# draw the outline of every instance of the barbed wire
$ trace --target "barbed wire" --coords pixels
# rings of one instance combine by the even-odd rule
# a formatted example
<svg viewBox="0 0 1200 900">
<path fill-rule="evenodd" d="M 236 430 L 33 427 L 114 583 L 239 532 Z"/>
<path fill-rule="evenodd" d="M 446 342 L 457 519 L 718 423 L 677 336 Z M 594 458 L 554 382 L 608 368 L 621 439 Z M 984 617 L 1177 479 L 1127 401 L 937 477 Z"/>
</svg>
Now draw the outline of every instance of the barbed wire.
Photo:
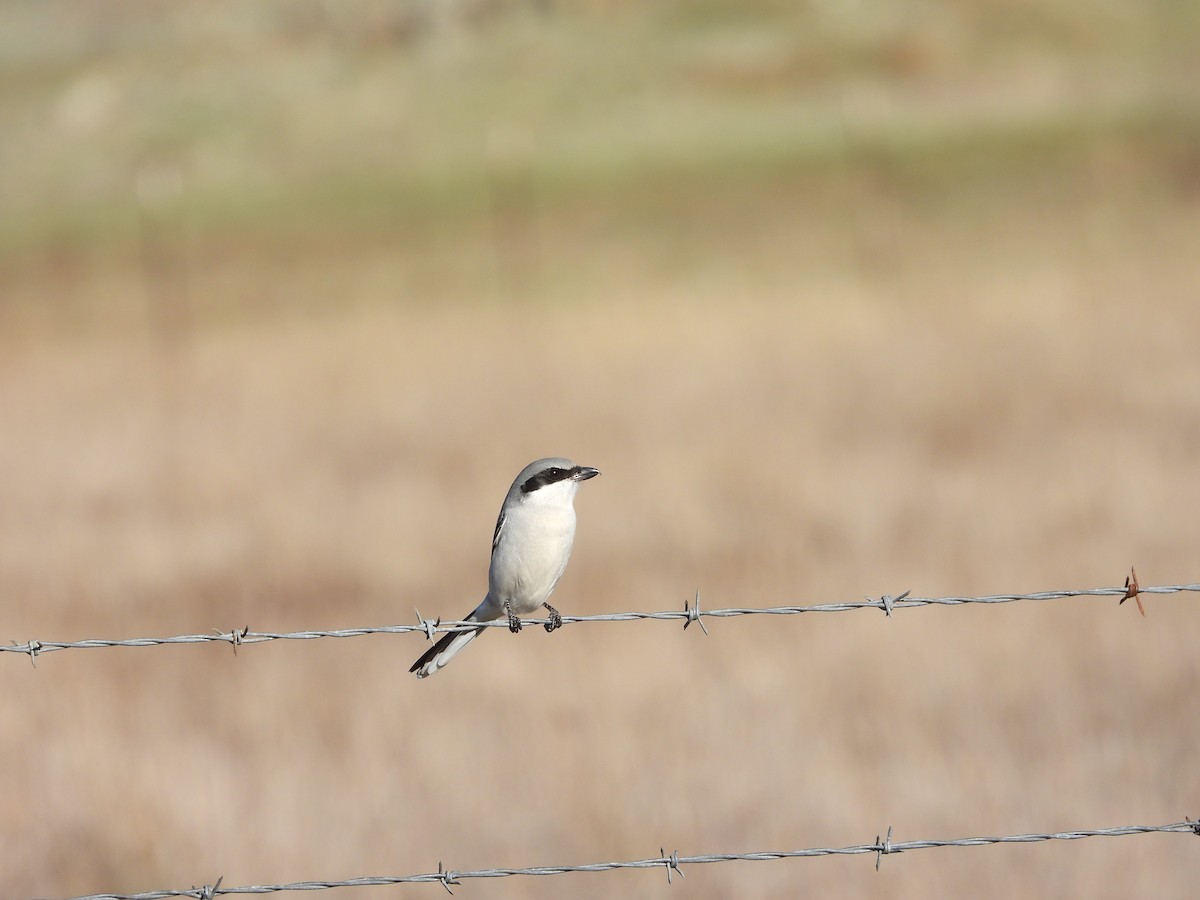
<svg viewBox="0 0 1200 900">
<path fill-rule="evenodd" d="M 601 622 L 662 621 L 683 621 L 685 629 L 695 621 L 707 635 L 706 619 L 759 615 L 796 615 L 806 613 L 836 613 L 867 609 L 883 610 L 889 618 L 895 611 L 932 606 L 960 606 L 972 604 L 1002 604 L 1024 601 L 1040 602 L 1074 598 L 1106 598 L 1135 599 L 1142 610 L 1141 594 L 1161 595 L 1187 592 L 1200 593 L 1200 583 L 1139 587 L 1135 577 L 1124 587 L 1060 590 L 1021 594 L 1001 594 L 982 596 L 911 597 L 908 592 L 849 602 L 757 608 L 739 607 L 701 609 L 699 593 L 680 610 L 649 612 L 627 612 L 561 617 L 563 625 Z M 423 618 L 417 611 L 417 623 L 329 630 L 309 630 L 290 632 L 258 632 L 245 628 L 207 633 L 125 639 L 90 639 L 71 641 L 30 640 L 0 645 L 0 651 L 26 655 L 33 661 L 43 654 L 60 650 L 158 646 L 184 644 L 227 643 L 237 647 L 280 640 L 312 640 L 326 638 L 348 638 L 376 634 L 424 633 L 431 641 L 436 633 L 476 629 L 482 627 L 509 627 L 505 618 L 489 622 L 474 622 Z M 548 619 L 522 619 L 523 624 L 546 624 Z"/>
<path fill-rule="evenodd" d="M 459 871 L 447 869 L 440 862 L 437 872 L 398 876 L 373 876 L 336 880 L 222 887 L 222 878 L 211 885 L 175 890 L 159 890 L 133 894 L 102 893 L 76 897 L 69 900 L 159 900 L 182 897 L 210 900 L 222 895 L 255 894 L 424 883 L 439 883 L 448 891 L 465 880 L 521 876 L 545 876 L 632 869 L 665 869 L 669 883 L 674 874 L 683 877 L 682 866 L 740 861 L 769 861 L 842 855 L 876 854 L 876 870 L 884 855 L 944 847 L 974 847 L 1001 844 L 1070 841 L 1096 837 L 1121 837 L 1150 833 L 1189 833 L 1200 836 L 1200 823 L 1185 816 L 1184 821 L 1164 825 L 1134 826 L 1060 832 L 971 837 L 947 840 L 918 840 L 898 842 L 892 840 L 892 827 L 888 828 L 885 837 L 877 836 L 874 842 L 841 847 L 811 848 L 786 851 L 767 851 L 681 856 L 676 850 L 669 854 L 660 848 L 660 856 L 636 860 L 601 862 L 587 864 L 517 868 L 499 868 Z"/>
</svg>

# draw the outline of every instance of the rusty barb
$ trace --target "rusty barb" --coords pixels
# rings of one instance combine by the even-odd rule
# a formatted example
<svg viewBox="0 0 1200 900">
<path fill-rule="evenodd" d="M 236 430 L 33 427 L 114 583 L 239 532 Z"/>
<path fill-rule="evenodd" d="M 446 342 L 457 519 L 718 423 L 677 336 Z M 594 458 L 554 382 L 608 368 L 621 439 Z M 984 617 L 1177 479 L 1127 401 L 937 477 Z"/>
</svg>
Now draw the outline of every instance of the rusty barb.
<svg viewBox="0 0 1200 900">
<path fill-rule="evenodd" d="M 1141 592 L 1139 587 L 1135 568 L 1131 567 L 1130 574 L 1125 580 L 1125 593 L 1119 601 L 1119 606 L 1127 600 L 1131 598 L 1135 600 L 1138 609 L 1142 616 L 1145 617 L 1145 610 L 1140 596 Z"/>
</svg>

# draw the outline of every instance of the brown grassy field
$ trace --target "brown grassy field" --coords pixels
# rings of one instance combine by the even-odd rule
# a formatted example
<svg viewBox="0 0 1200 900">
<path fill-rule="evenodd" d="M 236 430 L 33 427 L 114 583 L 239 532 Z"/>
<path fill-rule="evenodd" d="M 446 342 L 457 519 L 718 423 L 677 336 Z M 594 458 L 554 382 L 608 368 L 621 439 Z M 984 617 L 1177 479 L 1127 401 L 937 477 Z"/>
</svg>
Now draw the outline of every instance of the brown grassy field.
<svg viewBox="0 0 1200 900">
<path fill-rule="evenodd" d="M 381 625 L 465 614 L 484 593 L 493 517 L 512 477 L 530 458 L 563 453 L 604 471 L 580 492 L 576 552 L 553 601 L 566 614 L 678 608 L 698 590 L 705 607 L 831 602 L 905 591 L 931 597 L 1118 585 L 1134 564 L 1144 585 L 1200 581 L 1200 155 L 1196 95 L 1181 50 L 1197 23 L 1151 19 L 1121 5 L 1098 22 L 1084 6 L 992 34 L 1007 5 L 980 3 L 958 16 L 847 22 L 761 3 L 750 13 L 649 12 L 621 3 L 537 15 L 510 3 L 475 4 L 448 22 L 405 17 L 420 5 L 356 4 L 345 19 L 250 13 L 230 2 L 210 21 L 120 3 L 115 25 L 65 33 L 29 60 L 5 44 L 9 152 L 0 243 L 0 639 L 18 641 Z M 425 645 L 421 636 L 79 651 L 0 657 L 0 895 L 18 897 L 262 883 L 606 860 L 867 843 L 892 824 L 895 840 L 1162 823 L 1200 817 L 1198 602 L 1189 594 L 1145 599 L 1147 616 L 1109 599 L 708 621 L 709 635 L 658 622 L 490 632 L 437 677 L 418 683 L 406 670 Z M 1200 865 L 1195 838 L 1153 836 L 926 852 L 870 857 L 692 866 L 669 888 L 661 871 L 466 882 L 458 896 L 1185 896 Z M 42 108 L 69 134 L 56 144 L 36 128 Z M 397 890 L 345 889 L 346 898 L 396 896 Z M 13 17 L 17 35 L 47 23 Z"/>
</svg>

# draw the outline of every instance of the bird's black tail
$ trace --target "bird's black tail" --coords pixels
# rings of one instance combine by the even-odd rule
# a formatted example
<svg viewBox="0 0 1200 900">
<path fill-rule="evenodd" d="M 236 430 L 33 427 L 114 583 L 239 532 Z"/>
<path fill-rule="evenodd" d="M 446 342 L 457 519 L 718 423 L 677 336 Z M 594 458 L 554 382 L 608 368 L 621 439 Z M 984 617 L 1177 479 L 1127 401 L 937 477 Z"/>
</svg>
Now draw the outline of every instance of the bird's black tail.
<svg viewBox="0 0 1200 900">
<path fill-rule="evenodd" d="M 444 635 L 413 664 L 409 671 L 416 673 L 418 678 L 423 678 L 427 677 L 446 665 L 469 643 L 483 631 L 483 626 L 470 630 L 449 632 Z"/>
</svg>

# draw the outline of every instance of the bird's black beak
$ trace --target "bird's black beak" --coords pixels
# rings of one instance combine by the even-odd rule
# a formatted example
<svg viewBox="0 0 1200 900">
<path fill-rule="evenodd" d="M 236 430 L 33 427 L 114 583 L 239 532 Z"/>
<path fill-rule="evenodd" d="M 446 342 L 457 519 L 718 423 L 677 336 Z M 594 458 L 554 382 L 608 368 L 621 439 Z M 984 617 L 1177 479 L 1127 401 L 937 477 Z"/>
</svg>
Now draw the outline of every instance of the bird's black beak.
<svg viewBox="0 0 1200 900">
<path fill-rule="evenodd" d="M 593 467 L 581 466 L 576 466 L 572 473 L 571 478 L 577 482 L 587 480 L 601 474 L 599 470 Z"/>
</svg>

